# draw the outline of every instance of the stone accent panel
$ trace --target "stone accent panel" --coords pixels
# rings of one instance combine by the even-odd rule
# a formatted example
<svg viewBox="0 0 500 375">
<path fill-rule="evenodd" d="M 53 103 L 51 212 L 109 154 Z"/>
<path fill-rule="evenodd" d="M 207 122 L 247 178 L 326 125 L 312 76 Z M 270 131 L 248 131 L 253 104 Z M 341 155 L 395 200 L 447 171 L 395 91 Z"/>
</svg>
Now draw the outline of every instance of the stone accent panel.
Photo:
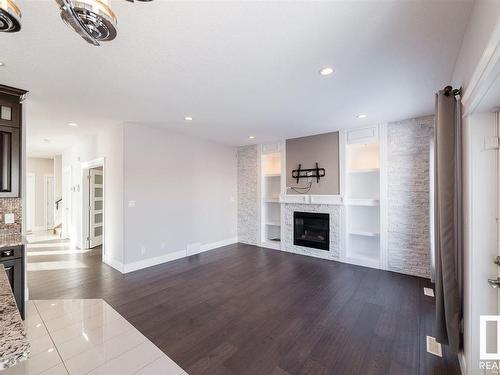
<svg viewBox="0 0 500 375">
<path fill-rule="evenodd" d="M 257 145 L 239 147 L 237 152 L 238 166 L 238 179 L 237 183 L 238 201 L 238 216 L 237 225 L 238 241 L 245 243 L 258 245 L 260 241 L 260 227 L 259 187 L 259 154 Z"/>
<path fill-rule="evenodd" d="M 387 133 L 387 178 L 388 184 L 387 189 L 388 197 L 387 205 L 388 221 L 387 245 L 388 257 L 388 269 L 396 272 L 429 278 L 430 274 L 430 153 L 431 141 L 434 135 L 434 116 L 403 121 L 388 124 Z"/>
<path fill-rule="evenodd" d="M 343 232 L 342 227 L 344 220 L 344 206 L 338 205 L 316 204 L 282 204 L 282 223 L 283 227 L 282 250 L 299 254 L 312 256 L 327 259 L 339 260 L 341 256 L 344 243 L 342 234 Z M 293 245 L 294 222 L 293 215 L 294 211 L 318 213 L 328 213 L 330 216 L 330 251 L 328 251 Z"/>
<path fill-rule="evenodd" d="M 22 221 L 22 198 L 0 198 L 0 233 L 4 235 L 13 234 L 17 234 L 21 233 Z M 15 216 L 15 222 L 12 224 L 5 224 L 4 219 L 4 214 L 12 212 Z"/>
</svg>

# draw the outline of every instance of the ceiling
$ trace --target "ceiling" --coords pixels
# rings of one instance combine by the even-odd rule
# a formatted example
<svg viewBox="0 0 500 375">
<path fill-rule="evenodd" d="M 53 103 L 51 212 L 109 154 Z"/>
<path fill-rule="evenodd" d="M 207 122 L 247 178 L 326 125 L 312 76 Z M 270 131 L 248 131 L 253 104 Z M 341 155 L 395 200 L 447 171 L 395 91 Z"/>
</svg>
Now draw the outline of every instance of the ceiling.
<svg viewBox="0 0 500 375">
<path fill-rule="evenodd" d="M 0 58 L 6 65 L 0 68 L 0 83 L 30 90 L 27 107 L 27 146 L 29 156 L 51 156 L 70 146 L 82 136 L 98 132 L 102 127 L 125 122 L 131 122 L 164 127 L 234 145 L 257 143 L 430 114 L 434 106 L 434 93 L 450 81 L 472 6 L 472 1 L 365 1 L 303 2 L 210 2 L 160 1 L 132 4 L 121 0 L 111 1 L 118 18 L 118 38 L 97 48 L 87 44 L 60 21 L 56 2 L 47 0 L 25 1 L 17 0 L 23 11 L 23 30 L 18 34 L 0 34 Z M 335 73 L 326 77 L 320 76 L 317 71 L 324 66 L 333 66 Z M 192 116 L 194 120 L 188 123 L 184 121 L 184 116 Z M 77 128 L 68 126 L 69 121 L 79 123 Z M 364 119 L 356 118 L 361 112 L 369 116 Z"/>
</svg>

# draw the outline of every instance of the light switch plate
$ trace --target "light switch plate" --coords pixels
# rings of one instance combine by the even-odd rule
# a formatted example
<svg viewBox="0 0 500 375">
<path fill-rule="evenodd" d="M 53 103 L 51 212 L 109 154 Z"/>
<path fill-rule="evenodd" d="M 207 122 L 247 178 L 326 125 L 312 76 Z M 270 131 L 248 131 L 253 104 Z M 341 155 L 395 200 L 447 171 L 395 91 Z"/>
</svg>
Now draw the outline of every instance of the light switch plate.
<svg viewBox="0 0 500 375">
<path fill-rule="evenodd" d="M 9 213 L 4 215 L 4 220 L 5 224 L 14 224 L 15 222 L 15 217 L 13 213 Z"/>
</svg>

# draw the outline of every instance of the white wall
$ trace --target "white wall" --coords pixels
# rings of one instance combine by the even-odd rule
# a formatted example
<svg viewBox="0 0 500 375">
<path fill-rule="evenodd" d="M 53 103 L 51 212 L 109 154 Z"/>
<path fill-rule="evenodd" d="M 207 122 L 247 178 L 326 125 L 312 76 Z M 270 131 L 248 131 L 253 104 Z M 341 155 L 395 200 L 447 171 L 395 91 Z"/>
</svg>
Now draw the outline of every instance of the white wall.
<svg viewBox="0 0 500 375">
<path fill-rule="evenodd" d="M 479 369 L 479 316 L 496 314 L 497 306 L 497 292 L 488 286 L 487 279 L 493 277 L 497 271 L 493 260 L 496 255 L 497 240 L 496 235 L 497 230 L 496 223 L 497 208 L 495 204 L 497 200 L 497 151 L 485 148 L 485 139 L 497 136 L 495 113 L 477 113 L 467 118 L 464 123 L 464 154 L 466 162 L 464 166 L 464 204 L 465 214 L 464 239 L 465 273 L 464 296 L 466 302 L 471 302 L 464 304 L 464 349 L 469 374 L 482 374 Z"/>
<path fill-rule="evenodd" d="M 174 255 L 178 256 L 186 253 L 187 245 L 199 243 L 203 248 L 215 243 L 236 241 L 236 221 L 237 171 L 236 148 L 154 127 L 126 124 L 124 134 L 124 195 L 125 205 L 124 242 L 125 248 L 124 259 L 130 269 L 162 261 Z M 135 201 L 135 207 L 129 207 L 129 201 Z"/>
<path fill-rule="evenodd" d="M 52 175 L 54 174 L 54 165 L 52 159 L 44 158 L 31 158 L 27 158 L 26 171 L 29 174 L 35 174 L 35 221 L 33 229 L 38 230 L 44 229 L 45 223 L 45 176 Z"/>
<path fill-rule="evenodd" d="M 452 81 L 454 87 L 462 87 L 466 89 L 468 85 L 495 27 L 499 21 L 500 9 L 500 1 L 496 0 L 476 0 L 472 12 L 466 32 L 464 36 L 460 52 L 455 65 Z"/>
<path fill-rule="evenodd" d="M 490 258 L 492 249 L 484 247 L 484 243 L 488 238 L 487 233 L 496 235 L 496 230 L 488 227 L 486 220 L 491 219 L 484 213 L 494 206 L 486 200 L 496 201 L 495 195 L 486 181 L 494 174 L 494 170 L 488 170 L 486 163 L 491 163 L 491 157 L 484 149 L 484 136 L 491 135 L 494 130 L 494 115 L 489 113 L 471 115 L 463 119 L 464 130 L 463 134 L 464 186 L 464 334 L 464 353 L 460 358 L 463 371 L 468 375 L 482 373 L 478 369 L 478 331 L 480 310 L 488 308 L 488 304 L 484 300 L 484 295 L 488 290 L 486 284 L 488 266 L 481 262 L 488 261 L 493 265 Z M 452 81 L 454 87 L 462 86 L 466 95 L 471 93 L 478 88 L 470 86 L 473 76 L 488 46 L 490 40 L 500 20 L 500 1 L 494 0 L 476 0 L 455 66 Z M 481 84 L 488 85 L 490 78 Z M 471 108 L 464 108 L 466 113 Z"/>
<path fill-rule="evenodd" d="M 71 225 L 69 229 L 69 235 L 73 243 L 82 246 L 82 186 L 82 173 L 81 168 L 82 164 L 99 158 L 105 158 L 104 182 L 105 188 L 105 206 L 104 220 L 105 234 L 104 238 L 105 262 L 120 270 L 123 262 L 123 129 L 121 125 L 107 127 L 100 134 L 84 138 L 80 143 L 64 151 L 62 155 L 62 169 L 71 168 L 71 185 L 72 189 L 71 198 Z M 63 202 L 67 202 L 67 198 L 63 197 Z"/>
</svg>

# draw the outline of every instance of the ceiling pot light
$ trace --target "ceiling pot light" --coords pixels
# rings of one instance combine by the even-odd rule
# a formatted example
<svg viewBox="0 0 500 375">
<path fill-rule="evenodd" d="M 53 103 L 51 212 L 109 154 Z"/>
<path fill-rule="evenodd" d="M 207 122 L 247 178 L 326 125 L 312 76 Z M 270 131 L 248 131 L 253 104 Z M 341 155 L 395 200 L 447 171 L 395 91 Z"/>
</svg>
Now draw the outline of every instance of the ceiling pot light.
<svg viewBox="0 0 500 375">
<path fill-rule="evenodd" d="M 325 67 L 319 70 L 319 74 L 323 76 L 331 75 L 334 71 L 333 68 L 329 67 Z"/>
<path fill-rule="evenodd" d="M 76 127 L 79 125 L 77 123 L 71 122 L 67 124 L 72 127 Z"/>
<path fill-rule="evenodd" d="M 367 118 L 367 115 L 365 114 L 360 114 L 356 116 L 358 117 L 356 118 L 362 119 Z"/>
<path fill-rule="evenodd" d="M 191 116 L 187 116 L 183 118 L 185 119 L 183 120 L 188 121 L 192 121 L 193 119 Z"/>
<path fill-rule="evenodd" d="M 0 32 L 16 32 L 20 31 L 21 27 L 21 19 L 22 17 L 20 9 L 13 0 L 0 0 Z"/>
<path fill-rule="evenodd" d="M 66 24 L 81 36 L 84 40 L 93 45 L 99 46 L 101 42 L 110 41 L 116 38 L 117 32 L 117 18 L 109 5 L 107 0 L 55 0 L 60 6 L 61 17 Z"/>
<path fill-rule="evenodd" d="M 5 63 L 4 62 L 0 62 L 0 67 L 4 67 L 5 65 Z"/>
<path fill-rule="evenodd" d="M 249 139 L 253 139 L 256 137 L 252 135 L 251 136 L 250 134 Z"/>
</svg>

